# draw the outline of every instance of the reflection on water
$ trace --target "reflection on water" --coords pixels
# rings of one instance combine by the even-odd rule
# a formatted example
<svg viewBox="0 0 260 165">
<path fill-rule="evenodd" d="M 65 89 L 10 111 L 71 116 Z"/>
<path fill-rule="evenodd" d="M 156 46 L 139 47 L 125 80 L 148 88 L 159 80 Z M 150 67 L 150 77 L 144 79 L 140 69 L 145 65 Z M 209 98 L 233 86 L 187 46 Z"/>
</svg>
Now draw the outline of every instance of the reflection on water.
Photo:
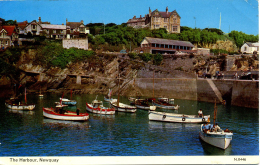
<svg viewBox="0 0 260 165">
<path fill-rule="evenodd" d="M 8 109 L 8 112 L 11 113 L 17 113 L 27 115 L 32 115 L 36 112 L 33 111 L 23 110 L 18 110 Z"/>
</svg>

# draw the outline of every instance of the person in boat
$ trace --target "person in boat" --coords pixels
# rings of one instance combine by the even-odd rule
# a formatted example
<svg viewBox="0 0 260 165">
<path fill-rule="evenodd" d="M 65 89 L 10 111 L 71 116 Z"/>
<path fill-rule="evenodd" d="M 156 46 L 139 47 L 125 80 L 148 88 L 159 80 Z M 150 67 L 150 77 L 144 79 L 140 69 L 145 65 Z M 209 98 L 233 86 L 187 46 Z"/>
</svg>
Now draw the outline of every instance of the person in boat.
<svg viewBox="0 0 260 165">
<path fill-rule="evenodd" d="M 207 123 L 206 122 L 204 131 L 205 133 L 210 130 L 210 127 L 211 125 Z"/>
<path fill-rule="evenodd" d="M 203 113 L 201 108 L 198 112 L 198 116 L 200 117 L 203 117 Z"/>
<path fill-rule="evenodd" d="M 79 111 L 80 111 L 78 107 L 76 111 L 77 115 L 79 115 Z"/>
</svg>

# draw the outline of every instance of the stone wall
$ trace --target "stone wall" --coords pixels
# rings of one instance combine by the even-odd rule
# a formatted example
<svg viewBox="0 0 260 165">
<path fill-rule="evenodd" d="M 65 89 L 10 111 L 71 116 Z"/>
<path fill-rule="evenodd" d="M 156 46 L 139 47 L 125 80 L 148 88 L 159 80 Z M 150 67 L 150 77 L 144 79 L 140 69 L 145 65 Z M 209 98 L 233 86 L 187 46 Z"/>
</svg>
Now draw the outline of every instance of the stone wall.
<svg viewBox="0 0 260 165">
<path fill-rule="evenodd" d="M 197 86 L 196 79 L 183 79 L 163 78 L 155 78 L 154 80 L 151 78 L 137 78 L 135 83 L 138 88 L 144 96 L 153 96 L 153 90 L 154 92 L 154 97 L 168 97 L 178 99 L 197 100 Z"/>
<path fill-rule="evenodd" d="M 81 49 L 88 50 L 88 40 L 87 38 L 85 39 L 63 39 L 62 42 L 63 48 L 64 48 L 68 49 L 73 47 Z"/>
<path fill-rule="evenodd" d="M 233 105 L 247 107 L 258 108 L 259 104 L 259 82 L 255 81 L 234 81 L 232 93 L 232 97 L 231 104 Z"/>
<path fill-rule="evenodd" d="M 219 104 L 220 102 L 213 90 L 210 86 L 206 79 L 189 79 L 167 78 L 155 78 L 153 81 L 153 78 L 136 78 L 135 84 L 144 96 L 148 96 L 149 97 L 153 96 L 153 88 L 154 90 L 154 97 L 168 97 L 178 99 L 196 100 L 201 101 L 215 103 L 215 99 Z M 227 104 L 237 106 L 247 107 L 252 108 L 259 108 L 259 83 L 256 81 L 247 81 L 225 80 L 212 80 L 220 92 L 224 100 L 226 100 Z"/>
</svg>

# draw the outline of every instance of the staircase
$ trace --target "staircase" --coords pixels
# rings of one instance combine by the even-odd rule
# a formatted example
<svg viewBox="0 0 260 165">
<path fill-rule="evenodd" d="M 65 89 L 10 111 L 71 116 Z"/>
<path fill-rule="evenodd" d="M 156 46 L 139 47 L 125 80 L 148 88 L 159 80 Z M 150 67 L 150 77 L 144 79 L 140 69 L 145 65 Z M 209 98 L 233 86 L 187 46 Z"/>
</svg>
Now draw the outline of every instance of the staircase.
<svg viewBox="0 0 260 165">
<path fill-rule="evenodd" d="M 207 79 L 207 81 L 214 92 L 218 98 L 220 102 L 223 102 L 223 100 L 222 96 L 220 92 L 216 86 L 213 82 L 212 79 Z"/>
</svg>

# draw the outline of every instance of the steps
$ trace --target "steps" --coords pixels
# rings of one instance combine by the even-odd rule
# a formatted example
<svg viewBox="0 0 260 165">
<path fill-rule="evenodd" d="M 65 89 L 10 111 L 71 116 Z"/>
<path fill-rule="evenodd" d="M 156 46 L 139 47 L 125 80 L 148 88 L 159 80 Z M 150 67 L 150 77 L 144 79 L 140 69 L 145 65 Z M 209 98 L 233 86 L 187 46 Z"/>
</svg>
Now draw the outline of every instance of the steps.
<svg viewBox="0 0 260 165">
<path fill-rule="evenodd" d="M 213 82 L 212 79 L 207 79 L 207 81 L 212 89 L 216 95 L 220 102 L 224 102 L 223 101 L 222 95 L 216 86 Z"/>
</svg>

